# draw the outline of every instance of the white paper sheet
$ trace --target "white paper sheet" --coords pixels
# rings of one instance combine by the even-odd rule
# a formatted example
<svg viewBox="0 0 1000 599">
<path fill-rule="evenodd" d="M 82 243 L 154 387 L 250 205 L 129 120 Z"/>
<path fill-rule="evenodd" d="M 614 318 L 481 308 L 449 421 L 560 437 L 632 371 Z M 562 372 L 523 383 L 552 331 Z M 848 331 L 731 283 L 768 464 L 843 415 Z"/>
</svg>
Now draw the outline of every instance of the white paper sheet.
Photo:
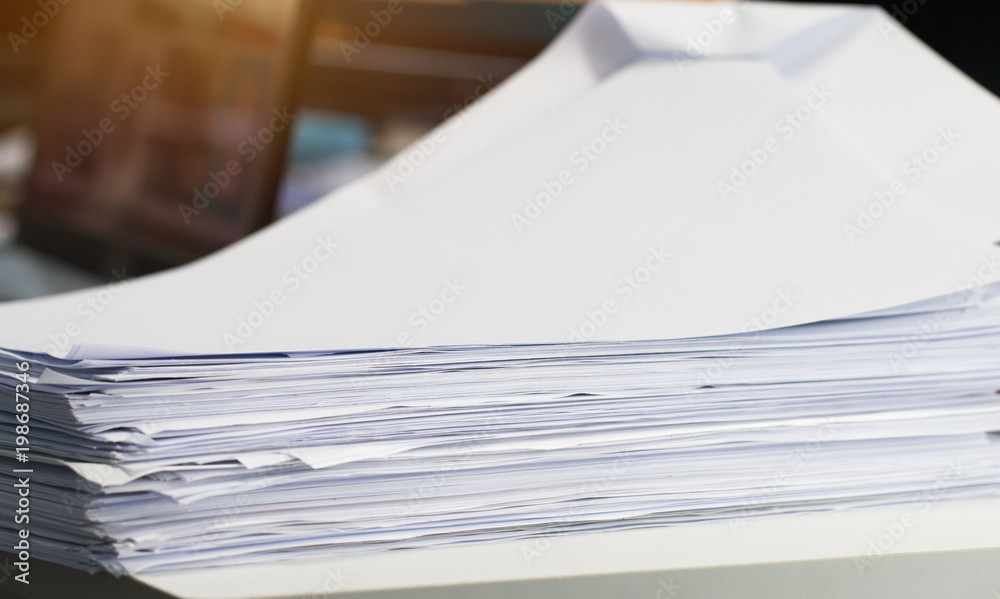
<svg viewBox="0 0 1000 599">
<path fill-rule="evenodd" d="M 410 177 L 391 185 L 387 180 L 413 152 L 406 151 L 379 171 L 225 251 L 183 268 L 116 286 L 110 302 L 94 315 L 84 306 L 101 289 L 0 306 L 0 346 L 63 355 L 75 344 L 151 347 L 174 352 L 213 353 L 434 345 L 653 339 L 737 332 L 783 296 L 795 300 L 769 327 L 823 320 L 925 299 L 997 277 L 1000 256 L 990 243 L 1000 235 L 1000 208 L 988 195 L 1000 174 L 986 164 L 1000 138 L 1000 105 L 900 30 L 884 35 L 885 14 L 866 8 L 755 4 L 654 4 L 621 2 L 588 9 L 540 59 L 422 141 L 435 147 Z M 717 185 L 772 138 L 778 148 L 738 192 L 723 200 Z M 905 156 L 934 145 L 940 129 L 960 135 L 916 183 L 909 180 Z M 513 217 L 530 213 L 525 198 L 535 197 L 566 171 L 571 182 L 537 218 L 518 230 Z M 897 178 L 907 190 L 855 237 L 846 232 L 893 183 Z M 777 122 L 804 106 L 816 107 L 797 129 Z M 728 10 L 733 18 L 715 38 L 706 24 Z M 577 152 L 582 143 L 606 149 L 592 162 Z M 696 57 L 685 39 L 712 39 Z M 432 307 L 434 322 L 420 314 Z"/>
</svg>

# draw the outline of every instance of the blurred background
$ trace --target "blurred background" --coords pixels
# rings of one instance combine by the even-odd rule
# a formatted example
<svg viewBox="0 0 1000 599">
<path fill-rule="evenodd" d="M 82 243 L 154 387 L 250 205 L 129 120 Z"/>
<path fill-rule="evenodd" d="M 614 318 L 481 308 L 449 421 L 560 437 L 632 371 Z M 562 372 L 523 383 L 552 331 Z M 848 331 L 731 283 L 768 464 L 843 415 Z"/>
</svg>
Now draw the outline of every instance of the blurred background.
<svg viewBox="0 0 1000 599">
<path fill-rule="evenodd" d="M 0 301 L 29 298 L 104 283 L 116 276 L 135 276 L 183 264 L 221 248 L 315 200 L 372 169 L 443 120 L 475 101 L 536 55 L 570 21 L 585 0 L 542 1 L 304 0 L 5 0 L 0 6 L 0 27 L 6 42 L 0 49 Z M 919 37 L 992 92 L 1000 95 L 1000 37 L 995 34 L 991 3 L 958 0 L 899 0 L 879 3 Z"/>
</svg>

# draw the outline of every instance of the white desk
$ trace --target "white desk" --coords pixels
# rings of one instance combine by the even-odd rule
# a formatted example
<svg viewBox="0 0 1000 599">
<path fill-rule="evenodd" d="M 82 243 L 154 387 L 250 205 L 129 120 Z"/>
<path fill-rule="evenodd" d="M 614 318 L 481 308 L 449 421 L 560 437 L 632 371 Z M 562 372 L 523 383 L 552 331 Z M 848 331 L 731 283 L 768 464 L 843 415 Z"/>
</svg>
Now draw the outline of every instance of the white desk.
<svg viewBox="0 0 1000 599">
<path fill-rule="evenodd" d="M 627 597 L 692 599 L 699 598 L 847 598 L 912 599 L 920 597 L 986 599 L 1000 598 L 1000 497 L 988 500 L 939 500 L 928 505 L 916 504 L 794 516 L 762 517 L 745 521 L 734 531 L 730 523 L 711 523 L 618 532 L 556 536 L 541 541 L 490 543 L 426 550 L 394 551 L 324 560 L 139 576 L 147 584 L 185 599 L 311 598 L 355 595 L 374 598 L 407 597 L 570 597 L 579 598 Z M 865 554 L 880 541 L 886 554 L 866 563 Z M 898 539 L 887 532 L 887 525 L 897 533 Z"/>
</svg>

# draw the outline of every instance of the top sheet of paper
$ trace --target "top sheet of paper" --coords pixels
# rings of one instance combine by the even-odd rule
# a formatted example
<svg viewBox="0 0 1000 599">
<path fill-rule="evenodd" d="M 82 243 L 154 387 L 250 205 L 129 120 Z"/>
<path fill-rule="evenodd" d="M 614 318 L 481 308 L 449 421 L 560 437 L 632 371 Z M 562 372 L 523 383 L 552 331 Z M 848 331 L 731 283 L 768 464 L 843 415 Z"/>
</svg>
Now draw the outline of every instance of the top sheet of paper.
<svg viewBox="0 0 1000 599">
<path fill-rule="evenodd" d="M 412 346 L 657 339 L 724 334 L 835 318 L 942 295 L 997 278 L 1000 267 L 1000 205 L 989 196 L 1000 184 L 1000 172 L 986 163 L 1000 145 L 1000 105 L 877 10 L 853 7 L 622 2 L 588 7 L 546 52 L 517 75 L 371 175 L 222 252 L 187 267 L 105 288 L 0 306 L 0 347 L 64 355 L 74 343 L 130 346 L 175 352 L 216 353 Z"/>
</svg>

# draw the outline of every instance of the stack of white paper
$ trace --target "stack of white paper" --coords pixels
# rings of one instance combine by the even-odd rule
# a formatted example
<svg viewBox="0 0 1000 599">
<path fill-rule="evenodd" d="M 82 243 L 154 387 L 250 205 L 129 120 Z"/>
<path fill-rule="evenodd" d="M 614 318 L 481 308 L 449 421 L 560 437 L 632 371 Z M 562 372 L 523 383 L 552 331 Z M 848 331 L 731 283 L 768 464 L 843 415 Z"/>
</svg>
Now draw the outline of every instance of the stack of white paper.
<svg viewBox="0 0 1000 599">
<path fill-rule="evenodd" d="M 30 433 L 0 439 L 0 453 L 30 457 L 33 553 L 55 562 L 123 573 L 719 519 L 739 524 L 754 515 L 1000 492 L 1000 367 L 1000 250 L 1000 212 L 990 193 L 1000 176 L 986 161 L 1000 146 L 1000 106 L 873 9 L 761 4 L 611 3 L 589 7 L 537 61 L 376 173 L 244 242 L 189 267 L 100 289 L 0 307 L 0 385 L 9 397 L 22 385 L 30 400 Z M 0 496 L 6 509 L 16 509 L 15 475 L 6 470 Z M 0 406 L 1 424 L 13 430 L 23 412 L 13 400 Z M 4 522 L 0 540 L 13 543 L 16 529 Z"/>
<path fill-rule="evenodd" d="M 61 360 L 33 354 L 5 354 L 0 368 L 13 375 L 24 361 L 30 362 L 35 551 L 53 561 L 120 572 L 250 562 L 328 553 L 404 547 L 726 518 L 735 526 L 751 515 L 921 499 L 941 480 L 952 496 L 1000 493 L 1000 443 L 986 435 L 1000 427 L 1000 287 L 987 294 L 958 295 L 877 315 L 722 337 L 644 342 L 442 347 L 429 349 L 116 359 L 92 358 Z M 932 334 L 920 335 L 930 321 L 944 323 Z M 5 410 L 2 423 L 13 427 L 15 414 Z M 919 352 L 906 353 L 917 337 Z"/>
</svg>

